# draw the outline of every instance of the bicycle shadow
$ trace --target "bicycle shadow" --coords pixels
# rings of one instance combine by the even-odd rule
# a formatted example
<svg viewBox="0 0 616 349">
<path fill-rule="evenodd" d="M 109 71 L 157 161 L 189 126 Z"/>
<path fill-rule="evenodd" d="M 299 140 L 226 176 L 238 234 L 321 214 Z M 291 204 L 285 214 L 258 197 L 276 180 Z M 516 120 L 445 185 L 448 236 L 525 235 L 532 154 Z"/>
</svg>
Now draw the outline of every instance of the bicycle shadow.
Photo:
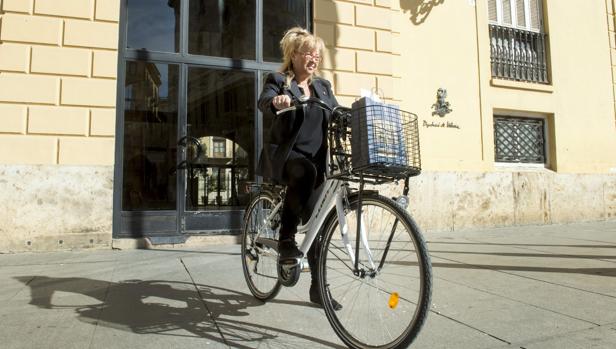
<svg viewBox="0 0 616 349">
<path fill-rule="evenodd" d="M 45 309 L 61 309 L 74 308 L 79 320 L 89 324 L 127 331 L 139 334 L 151 334 L 186 337 L 181 330 L 185 330 L 197 337 L 221 343 L 236 348 L 252 348 L 260 346 L 266 340 L 268 347 L 291 347 L 312 342 L 310 346 L 318 345 L 334 348 L 344 348 L 343 346 L 318 338 L 266 325 L 228 318 L 229 317 L 245 317 L 249 315 L 247 308 L 265 305 L 248 294 L 223 288 L 198 284 L 198 293 L 193 284 L 188 282 L 153 280 L 128 280 L 116 282 L 74 277 L 58 278 L 43 276 L 17 276 L 16 279 L 29 287 L 31 291 L 31 300 L 29 304 Z M 98 302 L 84 305 L 83 297 L 79 297 L 76 304 L 65 304 L 75 297 L 58 297 L 56 303 L 52 303 L 55 294 L 61 292 L 90 297 Z M 279 300 L 274 300 L 270 302 L 306 306 L 306 302 Z"/>
</svg>

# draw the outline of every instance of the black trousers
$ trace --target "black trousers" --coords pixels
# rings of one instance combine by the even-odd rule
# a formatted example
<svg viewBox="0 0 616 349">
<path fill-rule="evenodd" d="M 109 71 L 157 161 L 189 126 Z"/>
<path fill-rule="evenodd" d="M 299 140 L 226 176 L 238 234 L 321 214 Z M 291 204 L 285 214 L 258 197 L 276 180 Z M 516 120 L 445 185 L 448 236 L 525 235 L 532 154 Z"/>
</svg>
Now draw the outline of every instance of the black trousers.
<svg viewBox="0 0 616 349">
<path fill-rule="evenodd" d="M 292 150 L 291 153 L 285 164 L 284 175 L 287 181 L 287 189 L 281 219 L 280 240 L 289 239 L 294 239 L 301 218 L 305 223 L 309 218 L 312 212 L 312 207 L 309 207 L 309 203 L 319 194 L 319 190 L 315 188 L 318 178 L 321 183 L 323 177 L 319 173 L 318 166 L 313 158 Z M 313 282 L 317 277 L 317 237 L 311 246 L 306 257 L 310 266 Z"/>
</svg>

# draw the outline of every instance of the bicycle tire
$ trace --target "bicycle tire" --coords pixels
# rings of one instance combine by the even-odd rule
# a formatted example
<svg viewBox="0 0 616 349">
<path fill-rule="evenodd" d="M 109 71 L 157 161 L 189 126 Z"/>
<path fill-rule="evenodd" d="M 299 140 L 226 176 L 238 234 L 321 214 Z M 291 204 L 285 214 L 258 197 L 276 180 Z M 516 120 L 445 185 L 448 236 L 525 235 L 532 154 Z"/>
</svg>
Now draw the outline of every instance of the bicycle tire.
<svg viewBox="0 0 616 349">
<path fill-rule="evenodd" d="M 319 255 L 319 283 L 321 298 L 327 318 L 339 338 L 350 348 L 377 348 L 381 349 L 406 348 L 415 340 L 423 325 L 429 312 L 432 286 L 432 270 L 427 248 L 419 228 L 409 213 L 390 199 L 382 196 L 375 192 L 362 193 L 362 217 L 370 250 L 381 255 L 375 254 L 375 261 L 379 262 L 383 259 L 382 269 L 374 277 L 355 275 L 352 268 L 340 258 L 346 255 L 346 250 L 338 246 L 339 227 L 337 214 L 335 208 L 330 213 L 322 231 L 323 243 Z M 356 216 L 358 201 L 358 195 L 349 198 L 346 214 L 349 226 L 348 234 L 353 251 L 356 247 Z M 360 265 L 369 269 L 366 250 L 360 243 Z M 332 307 L 332 298 L 344 307 L 338 311 Z M 395 218 L 391 224 L 389 234 L 384 228 L 392 217 Z M 408 265 L 409 270 L 399 274 L 394 273 Z M 384 256 L 388 258 L 401 258 L 395 261 L 385 261 Z M 387 241 L 383 242 L 382 236 L 387 236 Z M 374 211 L 375 217 L 367 217 Z M 350 289 L 355 285 L 359 287 L 355 290 Z M 384 313 L 377 316 L 379 310 Z"/>
<path fill-rule="evenodd" d="M 276 202 L 275 196 L 268 192 L 262 192 L 255 197 L 250 203 L 246 211 L 243 224 L 241 249 L 242 265 L 245 279 L 249 289 L 254 297 L 262 301 L 266 301 L 275 297 L 280 290 L 281 284 L 278 278 L 277 266 L 278 254 L 275 250 L 266 246 L 258 246 L 256 241 L 257 233 L 261 233 L 260 237 L 263 237 L 278 240 L 278 229 L 271 229 L 271 227 L 262 225 L 263 219 L 267 213 L 266 211 L 274 207 Z"/>
</svg>

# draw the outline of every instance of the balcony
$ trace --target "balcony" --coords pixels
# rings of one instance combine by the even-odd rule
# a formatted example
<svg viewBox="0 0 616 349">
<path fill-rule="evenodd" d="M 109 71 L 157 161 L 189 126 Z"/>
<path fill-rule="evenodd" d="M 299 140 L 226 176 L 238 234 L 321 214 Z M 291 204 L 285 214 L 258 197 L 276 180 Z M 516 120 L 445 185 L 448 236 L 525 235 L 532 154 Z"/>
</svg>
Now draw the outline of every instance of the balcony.
<svg viewBox="0 0 616 349">
<path fill-rule="evenodd" d="M 492 77 L 509 80 L 535 83 L 548 84 L 546 44 L 547 36 L 543 33 L 490 24 L 489 24 L 491 52 L 491 61 Z"/>
</svg>

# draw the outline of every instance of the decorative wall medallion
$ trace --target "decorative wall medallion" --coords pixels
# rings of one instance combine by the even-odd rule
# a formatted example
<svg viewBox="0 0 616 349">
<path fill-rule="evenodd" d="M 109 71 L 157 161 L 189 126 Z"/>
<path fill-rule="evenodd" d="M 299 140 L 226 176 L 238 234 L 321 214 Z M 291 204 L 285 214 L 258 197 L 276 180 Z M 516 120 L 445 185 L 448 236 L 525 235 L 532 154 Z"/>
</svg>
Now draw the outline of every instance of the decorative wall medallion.
<svg viewBox="0 0 616 349">
<path fill-rule="evenodd" d="M 440 117 L 444 117 L 444 116 L 449 113 L 453 111 L 450 107 L 450 103 L 446 101 L 447 95 L 447 90 L 443 88 L 439 88 L 437 92 L 437 102 L 431 106 L 435 109 L 432 113 L 433 117 L 435 115 L 439 115 Z"/>
</svg>

